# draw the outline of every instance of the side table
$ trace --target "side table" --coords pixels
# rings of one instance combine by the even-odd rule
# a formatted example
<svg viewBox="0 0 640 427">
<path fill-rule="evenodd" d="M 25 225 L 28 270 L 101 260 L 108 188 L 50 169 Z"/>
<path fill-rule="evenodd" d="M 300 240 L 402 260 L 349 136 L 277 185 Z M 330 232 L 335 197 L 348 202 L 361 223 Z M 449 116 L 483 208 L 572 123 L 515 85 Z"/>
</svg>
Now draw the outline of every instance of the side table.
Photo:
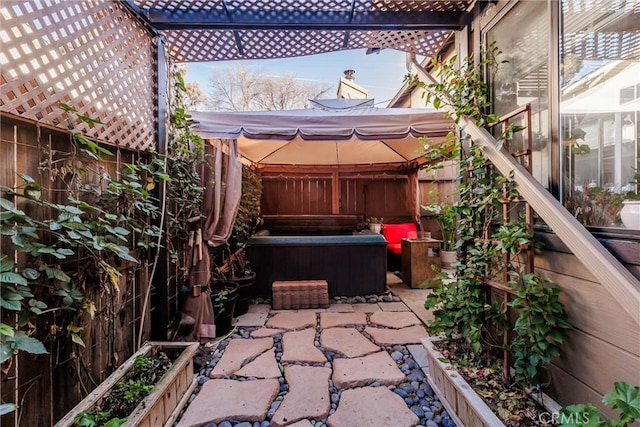
<svg viewBox="0 0 640 427">
<path fill-rule="evenodd" d="M 422 283 L 426 280 L 432 278 L 441 271 L 441 263 L 439 253 L 441 245 L 441 240 L 431 239 L 405 239 L 401 239 L 401 256 L 402 278 L 404 282 L 412 288 L 419 288 Z M 438 283 L 434 282 L 430 287 L 434 287 Z"/>
</svg>

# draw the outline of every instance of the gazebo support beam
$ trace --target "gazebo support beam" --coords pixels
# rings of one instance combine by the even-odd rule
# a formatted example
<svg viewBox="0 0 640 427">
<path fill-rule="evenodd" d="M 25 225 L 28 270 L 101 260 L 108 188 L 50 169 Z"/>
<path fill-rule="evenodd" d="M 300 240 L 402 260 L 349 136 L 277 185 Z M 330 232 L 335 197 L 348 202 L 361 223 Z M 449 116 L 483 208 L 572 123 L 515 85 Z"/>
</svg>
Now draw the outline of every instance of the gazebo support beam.
<svg viewBox="0 0 640 427">
<path fill-rule="evenodd" d="M 431 11 L 365 11 L 361 12 L 349 10 L 308 10 L 304 11 L 276 10 L 230 10 L 223 8 L 210 10 L 166 9 L 152 9 L 143 11 L 146 20 L 159 30 L 258 30 L 262 29 L 279 30 L 347 30 L 388 31 L 395 30 L 409 31 L 413 30 L 432 31 L 460 30 L 470 19 L 470 13 L 462 11 L 451 12 Z"/>
</svg>

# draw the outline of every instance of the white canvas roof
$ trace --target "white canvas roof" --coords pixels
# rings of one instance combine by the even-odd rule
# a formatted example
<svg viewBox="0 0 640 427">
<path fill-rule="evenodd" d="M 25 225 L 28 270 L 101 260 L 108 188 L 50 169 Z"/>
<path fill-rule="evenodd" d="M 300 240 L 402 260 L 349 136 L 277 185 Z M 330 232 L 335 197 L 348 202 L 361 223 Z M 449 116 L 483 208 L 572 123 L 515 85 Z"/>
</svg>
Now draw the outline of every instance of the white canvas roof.
<svg viewBox="0 0 640 427">
<path fill-rule="evenodd" d="M 265 165 L 335 165 L 390 164 L 408 163 L 422 157 L 422 144 L 418 139 L 424 135 L 435 141 L 441 140 L 453 127 L 453 123 L 440 112 L 430 109 L 390 109 L 373 107 L 373 100 L 334 100 L 313 100 L 311 109 L 258 112 L 190 112 L 194 121 L 193 131 L 205 139 L 238 139 L 240 154 L 253 163 Z"/>
</svg>

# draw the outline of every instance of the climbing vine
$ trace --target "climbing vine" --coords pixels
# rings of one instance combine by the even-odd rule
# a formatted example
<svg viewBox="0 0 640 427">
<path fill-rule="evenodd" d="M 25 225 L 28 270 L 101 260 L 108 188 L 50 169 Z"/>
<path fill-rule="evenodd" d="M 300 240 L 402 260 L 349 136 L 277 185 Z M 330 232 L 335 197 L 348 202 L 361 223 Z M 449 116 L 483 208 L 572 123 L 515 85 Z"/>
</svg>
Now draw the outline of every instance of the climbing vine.
<svg viewBox="0 0 640 427">
<path fill-rule="evenodd" d="M 513 335 L 509 350 L 512 355 L 516 383 L 525 387 L 539 384 L 542 380 L 544 367 L 555 357 L 559 356 L 560 348 L 569 326 L 564 308 L 558 297 L 560 290 L 549 286 L 548 280 L 533 272 L 525 273 L 522 261 L 525 249 L 534 244 L 532 231 L 516 211 L 509 215 L 516 218 L 508 223 L 500 223 L 504 199 L 521 199 L 511 176 L 503 176 L 496 171 L 483 155 L 481 151 L 461 129 L 460 133 L 451 133 L 444 144 L 435 145 L 425 140 L 426 156 L 432 162 L 461 158 L 461 172 L 457 208 L 457 245 L 462 259 L 456 264 L 455 281 L 445 282 L 427 297 L 425 308 L 434 309 L 435 319 L 429 324 L 430 332 L 442 333 L 449 339 L 457 340 L 469 359 L 482 359 L 494 349 L 503 348 L 502 337 L 508 328 Z M 484 74 L 495 70 L 501 62 L 499 49 L 493 44 L 482 52 L 482 59 L 476 64 L 473 57 L 464 58 L 458 67 L 458 57 L 453 57 L 447 61 L 433 60 L 433 73 L 440 81 L 429 84 L 419 81 L 416 77 L 408 76 L 409 83 L 425 89 L 425 99 L 437 108 L 446 107 L 449 114 L 457 124 L 464 117 L 471 119 L 478 126 L 491 126 L 499 120 L 497 115 L 485 113 L 490 106 Z M 508 306 L 487 298 L 487 283 L 505 274 L 510 278 L 505 284 L 516 295 Z M 524 129 L 511 124 L 497 139 L 498 149 L 516 133 Z M 509 323 L 506 314 L 509 309 L 518 314 L 513 324 Z"/>
</svg>

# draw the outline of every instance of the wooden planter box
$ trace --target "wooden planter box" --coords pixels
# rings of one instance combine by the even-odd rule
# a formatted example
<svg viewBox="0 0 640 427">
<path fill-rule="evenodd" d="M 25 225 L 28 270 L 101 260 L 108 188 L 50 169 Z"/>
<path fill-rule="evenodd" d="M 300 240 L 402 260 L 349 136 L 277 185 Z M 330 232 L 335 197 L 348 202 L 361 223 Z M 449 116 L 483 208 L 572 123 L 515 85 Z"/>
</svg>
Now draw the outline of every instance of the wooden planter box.
<svg viewBox="0 0 640 427">
<path fill-rule="evenodd" d="M 140 355 L 146 355 L 155 349 L 162 350 L 174 361 L 172 366 L 154 387 L 151 392 L 134 410 L 129 416 L 127 422 L 122 426 L 137 426 L 152 427 L 165 425 L 169 426 L 173 424 L 180 410 L 190 395 L 197 383 L 193 370 L 193 357 L 199 345 L 197 342 L 147 342 L 133 355 L 64 417 L 56 423 L 54 427 L 62 427 L 73 426 L 76 415 L 85 410 L 90 409 L 112 389 L 122 377 L 126 375 L 133 366 L 136 357 Z M 172 357 L 177 354 L 177 358 Z"/>
<path fill-rule="evenodd" d="M 479 427 L 484 426 L 489 427 L 505 425 L 450 363 L 443 362 L 438 359 L 445 359 L 441 353 L 434 348 L 434 343 L 441 340 L 437 337 L 422 338 L 422 344 L 426 348 L 429 370 L 427 376 L 431 385 L 454 422 L 459 426 Z M 549 413 L 557 413 L 561 407 L 548 396 L 543 394 L 542 403 Z"/>
</svg>

